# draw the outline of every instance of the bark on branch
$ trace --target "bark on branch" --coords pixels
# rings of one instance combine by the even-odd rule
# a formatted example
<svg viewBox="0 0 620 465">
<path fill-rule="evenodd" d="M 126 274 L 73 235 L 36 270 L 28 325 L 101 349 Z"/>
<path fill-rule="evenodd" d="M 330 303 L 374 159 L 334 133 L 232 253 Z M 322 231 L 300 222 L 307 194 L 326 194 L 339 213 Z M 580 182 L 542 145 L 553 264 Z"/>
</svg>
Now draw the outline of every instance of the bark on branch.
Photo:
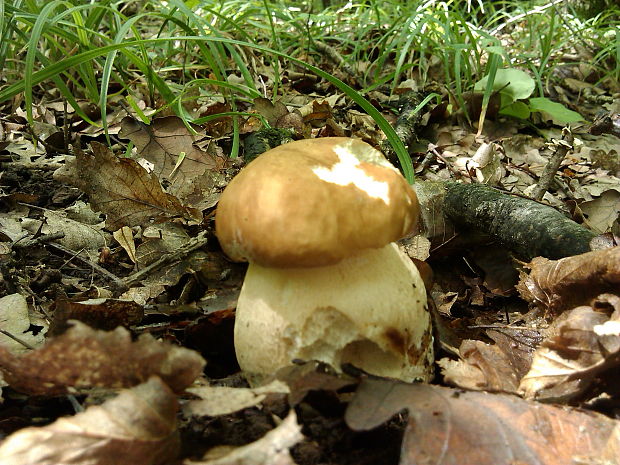
<svg viewBox="0 0 620 465">
<path fill-rule="evenodd" d="M 446 183 L 446 194 L 444 206 L 444 213 L 455 225 L 489 235 L 497 240 L 526 261 L 538 256 L 557 259 L 590 251 L 590 240 L 595 237 L 595 233 L 569 219 L 553 208 L 531 200 L 506 194 L 483 184 L 450 183 Z"/>
</svg>

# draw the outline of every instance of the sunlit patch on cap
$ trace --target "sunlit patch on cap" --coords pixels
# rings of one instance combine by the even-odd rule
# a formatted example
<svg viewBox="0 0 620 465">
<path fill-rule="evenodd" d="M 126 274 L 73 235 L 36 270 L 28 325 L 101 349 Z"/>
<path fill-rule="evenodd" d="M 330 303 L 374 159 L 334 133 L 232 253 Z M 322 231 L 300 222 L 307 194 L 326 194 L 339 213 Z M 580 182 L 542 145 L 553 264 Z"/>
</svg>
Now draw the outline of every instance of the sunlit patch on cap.
<svg viewBox="0 0 620 465">
<path fill-rule="evenodd" d="M 338 145 L 333 148 L 338 157 L 339 161 L 330 168 L 321 167 L 317 167 L 312 170 L 321 180 L 338 185 L 345 186 L 352 184 L 359 189 L 363 191 L 370 197 L 383 200 L 386 205 L 390 204 L 388 183 L 379 181 L 367 175 L 365 171 L 359 166 L 361 162 L 349 149 L 350 144 L 346 145 Z"/>
</svg>

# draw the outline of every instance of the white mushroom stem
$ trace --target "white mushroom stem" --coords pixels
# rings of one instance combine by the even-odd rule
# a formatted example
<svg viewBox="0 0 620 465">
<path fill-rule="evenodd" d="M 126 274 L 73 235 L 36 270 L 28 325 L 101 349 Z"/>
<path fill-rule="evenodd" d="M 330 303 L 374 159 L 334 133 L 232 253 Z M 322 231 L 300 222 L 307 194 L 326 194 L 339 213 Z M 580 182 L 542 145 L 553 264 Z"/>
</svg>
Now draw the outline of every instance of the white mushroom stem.
<svg viewBox="0 0 620 465">
<path fill-rule="evenodd" d="M 428 380 L 432 372 L 433 351 L 430 315 L 426 307 L 426 294 L 423 282 L 416 267 L 394 242 L 380 249 L 370 249 L 333 265 L 313 268 L 268 268 L 250 263 L 238 302 L 235 329 L 235 346 L 239 363 L 244 372 L 258 374 L 271 374 L 295 359 L 323 361 L 338 369 L 342 363 L 350 363 L 373 374 L 411 381 L 415 379 Z"/>
</svg>

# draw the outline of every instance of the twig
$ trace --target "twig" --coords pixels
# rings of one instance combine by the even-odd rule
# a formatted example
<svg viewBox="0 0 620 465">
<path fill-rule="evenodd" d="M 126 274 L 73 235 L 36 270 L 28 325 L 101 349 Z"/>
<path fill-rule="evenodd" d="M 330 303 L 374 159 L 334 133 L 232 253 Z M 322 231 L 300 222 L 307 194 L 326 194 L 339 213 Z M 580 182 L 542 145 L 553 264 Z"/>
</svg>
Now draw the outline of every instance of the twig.
<svg viewBox="0 0 620 465">
<path fill-rule="evenodd" d="M 562 131 L 563 136 L 562 140 L 554 140 L 555 151 L 547 163 L 538 183 L 532 193 L 532 198 L 535 200 L 541 200 L 551 185 L 563 159 L 564 159 L 568 152 L 572 150 L 574 138 L 569 128 L 564 128 Z"/>
<path fill-rule="evenodd" d="M 1 333 L 17 342 L 18 343 L 31 350 L 35 350 L 35 347 L 34 347 L 23 340 L 17 337 L 5 330 L 1 329 L 0 328 L 0 333 Z"/>
<path fill-rule="evenodd" d="M 105 278 L 110 281 L 115 294 L 120 294 L 129 289 L 123 280 L 104 268 L 86 258 L 81 256 L 75 252 L 59 244 L 51 242 L 48 245 L 66 254 L 73 255 L 74 257 L 88 266 Z"/>
<path fill-rule="evenodd" d="M 169 263 L 178 261 L 188 255 L 192 252 L 206 245 L 208 241 L 207 236 L 207 232 L 203 231 L 196 237 L 192 239 L 175 251 L 171 253 L 163 255 L 161 258 L 147 266 L 141 270 L 126 277 L 122 281 L 127 288 L 138 283 L 147 276 L 154 271 Z"/>
<path fill-rule="evenodd" d="M 26 238 L 21 238 L 17 240 L 12 244 L 12 248 L 26 248 L 35 246 L 65 237 L 65 232 L 56 232 L 49 234 L 44 234 L 40 236 L 34 238 L 24 239 Z"/>
</svg>

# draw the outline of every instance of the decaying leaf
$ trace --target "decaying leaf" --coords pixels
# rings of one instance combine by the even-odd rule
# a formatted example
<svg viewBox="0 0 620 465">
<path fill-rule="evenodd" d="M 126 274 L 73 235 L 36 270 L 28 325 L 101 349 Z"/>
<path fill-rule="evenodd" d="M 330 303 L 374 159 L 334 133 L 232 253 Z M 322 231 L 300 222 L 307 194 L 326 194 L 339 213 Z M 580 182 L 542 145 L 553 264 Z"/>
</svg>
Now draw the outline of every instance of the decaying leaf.
<svg viewBox="0 0 620 465">
<path fill-rule="evenodd" d="M 470 392 L 423 384 L 407 384 L 395 381 L 366 379 L 360 385 L 345 415 L 346 423 L 355 430 L 366 430 L 374 428 L 404 409 L 409 410 L 409 421 L 402 443 L 400 465 L 430 464 L 453 465 L 475 464 L 480 465 L 519 464 L 545 465 L 588 464 L 617 464 L 617 451 L 620 446 L 619 422 L 599 414 L 527 401 L 510 395 Z"/>
<path fill-rule="evenodd" d="M 46 224 L 41 231 L 47 234 L 62 232 L 65 236 L 59 239 L 60 244 L 72 250 L 78 251 L 85 250 L 89 252 L 92 256 L 96 256 L 97 250 L 106 245 L 106 236 L 102 230 L 105 223 L 101 222 L 97 224 L 91 225 L 69 218 L 63 212 L 45 211 L 45 220 Z"/>
<path fill-rule="evenodd" d="M 547 331 L 547 336 L 535 353 L 531 368 L 521 381 L 520 388 L 526 398 L 534 398 L 547 401 L 568 401 L 580 395 L 598 378 L 607 376 L 612 384 L 616 383 L 617 370 L 620 365 L 620 297 L 612 295 L 602 295 L 594 303 L 594 307 L 584 306 L 564 312 L 551 324 Z"/>
<path fill-rule="evenodd" d="M 620 214 L 620 192 L 613 189 L 609 189 L 601 194 L 601 196 L 593 200 L 581 203 L 579 206 L 582 211 L 587 217 L 587 226 L 598 233 L 604 233 L 612 230 L 614 223 L 617 222 Z M 619 185 L 616 189 L 620 189 Z"/>
<path fill-rule="evenodd" d="M 292 410 L 281 424 L 269 432 L 262 438 L 252 443 L 232 450 L 216 448 L 210 452 L 200 461 L 185 461 L 185 465 L 296 465 L 289 453 L 289 449 L 303 439 L 300 426 L 297 422 L 296 413 Z"/>
<path fill-rule="evenodd" d="M 59 334 L 65 330 L 68 326 L 68 320 L 78 320 L 96 329 L 111 330 L 119 326 L 128 326 L 139 323 L 142 319 L 144 315 L 144 308 L 134 301 L 108 298 L 91 299 L 74 302 L 64 298 L 60 298 L 53 304 L 54 311 L 50 329 L 50 334 Z"/>
<path fill-rule="evenodd" d="M 191 184 L 193 180 L 204 175 L 209 170 L 223 167 L 224 161 L 197 147 L 194 143 L 197 138 L 185 125 L 181 119 L 175 116 L 170 116 L 154 119 L 150 126 L 127 116 L 121 121 L 122 129 L 118 136 L 131 140 L 135 145 L 140 155 L 154 165 L 154 172 L 159 179 L 169 181 L 171 185 L 168 192 L 182 199 L 193 190 Z"/>
<path fill-rule="evenodd" d="M 475 390 L 484 390 L 511 393 L 517 393 L 520 381 L 530 368 L 534 349 L 539 343 L 541 338 L 537 331 L 529 329 L 515 327 L 489 330 L 487 334 L 496 342 L 492 345 L 479 340 L 464 340 L 459 349 L 460 360 L 455 361 L 444 358 L 438 361 L 445 379 L 449 383 L 463 388 Z"/>
<path fill-rule="evenodd" d="M 151 375 L 158 375 L 174 392 L 179 392 L 191 384 L 201 373 L 205 362 L 197 352 L 157 341 L 150 334 L 143 334 L 133 343 L 130 334 L 123 326 L 109 332 L 93 330 L 84 324 L 76 321 L 73 327 L 62 335 L 49 341 L 42 348 L 18 357 L 10 353 L 7 349 L 0 347 L 0 368 L 7 383 L 16 390 L 26 393 L 39 395 L 65 394 L 69 388 L 82 388 L 97 387 L 114 388 L 131 387 L 146 381 Z"/>
<path fill-rule="evenodd" d="M 36 335 L 29 331 L 31 324 L 29 314 L 27 301 L 22 295 L 15 293 L 0 298 L 0 328 L 24 343 L 21 343 L 5 334 L 0 334 L 0 347 L 4 350 L 13 353 L 22 353 L 28 350 L 28 348 L 41 346 L 44 340 L 44 332 L 40 332 Z"/>
<path fill-rule="evenodd" d="M 207 386 L 191 387 L 187 391 L 200 397 L 200 400 L 189 401 L 185 406 L 183 410 L 187 415 L 198 416 L 217 416 L 224 415 L 236 412 L 240 410 L 258 405 L 269 395 L 275 394 L 280 395 L 289 393 L 288 387 L 283 382 L 275 380 L 266 385 L 255 388 L 237 388 L 221 386 Z"/>
<path fill-rule="evenodd" d="M 54 174 L 56 178 L 76 186 L 89 195 L 93 209 L 99 210 L 107 214 L 106 224 L 109 229 L 117 229 L 123 226 L 136 226 L 175 217 L 181 217 L 201 221 L 203 215 L 197 210 L 183 206 L 177 198 L 164 192 L 156 175 L 149 173 L 133 159 L 116 157 L 107 146 L 95 142 L 91 144 L 93 156 L 76 150 L 76 158 Z"/>
<path fill-rule="evenodd" d="M 517 288 L 522 297 L 529 302 L 533 302 L 547 310 L 556 313 L 563 310 L 586 304 L 592 299 L 600 294 L 617 291 L 620 285 L 620 246 L 599 250 L 557 260 L 551 260 L 541 257 L 534 258 L 528 266 L 531 270 L 529 275 L 522 275 Z"/>
<path fill-rule="evenodd" d="M 97 406 L 90 407 L 85 411 L 72 417 L 62 418 L 47 426 L 24 428 L 11 435 L 0 444 L 0 465 L 7 465 L 155 465 L 169 463 L 177 456 L 179 448 L 179 440 L 176 430 L 177 399 L 166 384 L 154 376 L 146 382 L 135 387 L 121 392 L 117 397 Z"/>
</svg>

